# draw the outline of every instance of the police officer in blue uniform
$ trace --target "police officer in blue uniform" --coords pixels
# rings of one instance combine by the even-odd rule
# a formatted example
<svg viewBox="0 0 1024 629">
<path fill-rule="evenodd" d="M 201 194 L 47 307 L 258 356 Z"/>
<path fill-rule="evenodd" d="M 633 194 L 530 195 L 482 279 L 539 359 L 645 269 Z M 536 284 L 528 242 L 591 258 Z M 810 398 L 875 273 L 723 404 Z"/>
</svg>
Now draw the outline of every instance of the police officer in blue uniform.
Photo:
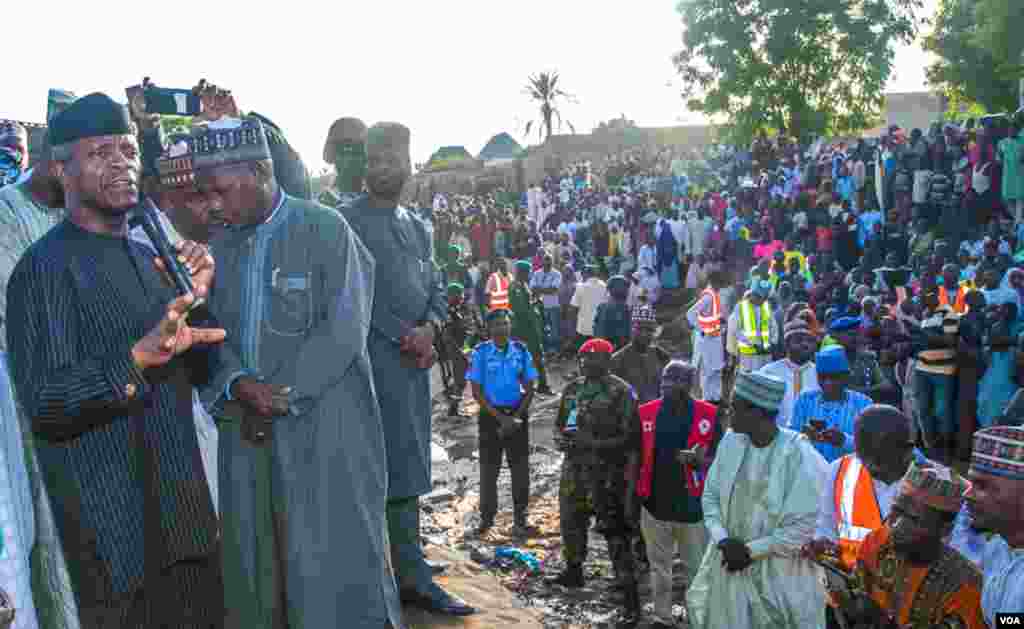
<svg viewBox="0 0 1024 629">
<path fill-rule="evenodd" d="M 480 497 L 481 524 L 478 533 L 484 534 L 492 527 L 497 510 L 497 481 L 501 467 L 503 453 L 508 462 L 511 474 L 514 515 L 513 534 L 520 537 L 528 536 L 527 510 L 529 495 L 529 436 L 528 413 L 534 393 L 533 383 L 539 377 L 531 355 L 524 343 L 511 339 L 511 312 L 500 308 L 487 314 L 487 323 L 491 340 L 479 344 L 473 351 L 467 378 L 471 383 L 474 396 L 479 405 Z"/>
</svg>

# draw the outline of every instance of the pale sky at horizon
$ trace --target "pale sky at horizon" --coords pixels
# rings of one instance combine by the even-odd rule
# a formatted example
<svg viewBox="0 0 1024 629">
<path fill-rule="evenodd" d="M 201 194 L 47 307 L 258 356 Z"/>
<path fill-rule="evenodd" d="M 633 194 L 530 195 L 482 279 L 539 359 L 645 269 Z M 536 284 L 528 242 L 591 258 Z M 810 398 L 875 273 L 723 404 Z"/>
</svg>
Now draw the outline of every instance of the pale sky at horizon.
<svg viewBox="0 0 1024 629">
<path fill-rule="evenodd" d="M 277 4 L 273 13 L 254 10 L 258 3 L 229 0 L 175 6 L 114 0 L 86 3 L 61 1 L 17 4 L 22 30 L 7 24 L 5 48 L 25 54 L 25 63 L 9 64 L 0 98 L 0 117 L 43 123 L 48 88 L 70 89 L 79 96 L 99 90 L 124 103 L 124 88 L 149 75 L 159 87 L 191 88 L 200 77 L 232 90 L 244 111 L 256 111 L 278 124 L 312 171 L 320 171 L 326 130 L 337 117 L 357 116 L 369 124 L 384 120 L 400 121 L 412 129 L 412 160 L 422 162 L 441 145 L 464 145 L 474 156 L 493 135 L 506 130 L 525 146 L 522 130 L 534 109 L 522 90 L 530 73 L 556 69 L 579 104 L 565 106 L 565 116 L 582 133 L 621 113 L 645 127 L 702 123 L 702 117 L 688 112 L 674 85 L 678 82 L 670 59 L 680 42 L 681 22 L 673 0 L 642 0 L 605 13 L 594 9 L 601 4 L 579 0 L 521 0 L 516 3 L 466 0 L 341 2 L 332 3 L 298 0 Z M 926 55 L 917 44 L 900 49 L 888 92 L 923 91 Z M 135 54 L 128 46 L 136 38 L 146 38 L 145 49 Z M 156 25 L 170 21 L 181 23 L 175 30 Z M 937 0 L 925 0 L 930 14 Z M 139 23 L 155 23 L 139 31 Z M 538 142 L 535 130 L 528 143 Z"/>
</svg>

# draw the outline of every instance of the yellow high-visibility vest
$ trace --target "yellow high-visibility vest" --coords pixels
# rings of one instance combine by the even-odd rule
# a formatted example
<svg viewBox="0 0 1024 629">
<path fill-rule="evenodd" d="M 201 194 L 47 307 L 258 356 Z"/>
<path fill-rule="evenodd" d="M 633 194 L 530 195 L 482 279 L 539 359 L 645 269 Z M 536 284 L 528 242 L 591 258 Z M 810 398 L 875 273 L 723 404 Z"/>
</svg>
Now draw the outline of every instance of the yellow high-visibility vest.
<svg viewBox="0 0 1024 629">
<path fill-rule="evenodd" d="M 766 301 L 760 306 L 760 330 L 756 328 L 757 324 L 753 305 L 745 299 L 739 303 L 740 327 L 743 334 L 737 337 L 737 346 L 742 355 L 754 355 L 767 353 L 771 348 L 770 327 L 770 320 L 772 315 L 770 307 Z"/>
</svg>

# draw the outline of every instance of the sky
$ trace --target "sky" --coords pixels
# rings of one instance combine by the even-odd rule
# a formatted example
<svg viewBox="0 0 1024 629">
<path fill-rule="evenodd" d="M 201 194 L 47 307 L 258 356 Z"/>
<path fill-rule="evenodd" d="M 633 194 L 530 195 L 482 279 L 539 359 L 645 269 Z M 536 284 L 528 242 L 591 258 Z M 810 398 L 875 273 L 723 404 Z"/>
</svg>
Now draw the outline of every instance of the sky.
<svg viewBox="0 0 1024 629">
<path fill-rule="evenodd" d="M 0 91 L 0 117 L 43 123 L 48 88 L 61 88 L 82 95 L 99 90 L 124 103 L 124 88 L 148 76 L 161 87 L 191 88 L 200 78 L 232 90 L 243 111 L 256 111 L 275 122 L 314 173 L 323 168 L 322 151 L 327 130 L 336 117 L 357 116 L 366 122 L 397 121 L 410 127 L 413 162 L 425 162 L 440 145 L 462 145 L 475 155 L 493 135 L 505 131 L 525 145 L 524 126 L 536 110 L 523 91 L 528 76 L 540 71 L 559 71 L 563 87 L 578 101 L 563 108 L 565 117 L 583 134 L 601 122 L 622 114 L 644 127 L 703 123 L 703 117 L 686 111 L 670 57 L 679 47 L 682 25 L 673 0 L 606 3 L 578 0 L 435 0 L 423 3 L 409 0 L 246 2 L 223 0 L 178 6 L 146 2 L 53 0 L 48 2 L 18 3 L 18 18 L 27 28 L 5 28 L 5 50 L 24 52 L 26 63 L 6 65 L 7 79 Z M 887 91 L 922 91 L 927 55 L 916 44 L 898 49 L 896 69 Z M 926 12 L 934 11 L 937 0 L 926 0 Z M 527 143 L 539 141 L 534 130 Z"/>
</svg>

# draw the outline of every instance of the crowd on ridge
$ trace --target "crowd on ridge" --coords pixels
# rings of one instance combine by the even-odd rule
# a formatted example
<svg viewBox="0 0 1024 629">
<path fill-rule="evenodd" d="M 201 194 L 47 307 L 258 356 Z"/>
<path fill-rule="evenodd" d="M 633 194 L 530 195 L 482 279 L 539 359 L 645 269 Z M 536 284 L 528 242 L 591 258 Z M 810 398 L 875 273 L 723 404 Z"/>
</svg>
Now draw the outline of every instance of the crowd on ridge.
<svg viewBox="0 0 1024 629">
<path fill-rule="evenodd" d="M 229 92 L 202 82 L 193 90 L 203 107 L 189 129 L 168 136 L 142 97 L 122 106 L 103 94 L 52 96 L 42 160 L 28 167 L 27 133 L 17 122 L 0 125 L 0 254 L 5 333 L 0 394 L 5 477 L 0 496 L 4 549 L 0 579 L 17 627 L 313 627 L 330 623 L 372 628 L 403 628 L 402 603 L 457 617 L 479 612 L 433 580 L 445 568 L 426 561 L 419 533 L 419 497 L 430 491 L 431 370 L 440 358 L 452 415 L 460 412 L 467 382 L 479 409 L 480 537 L 489 535 L 499 508 L 495 484 L 504 458 L 511 469 L 515 536 L 529 538 L 530 406 L 537 395 L 560 396 L 553 436 L 564 456 L 559 496 L 563 559 L 550 587 L 583 587 L 591 521 L 607 540 L 626 624 L 642 616 L 638 576 L 648 566 L 655 628 L 674 626 L 672 572 L 677 552 L 688 576 L 684 606 L 690 627 L 996 627 L 1000 613 L 1024 612 L 1024 400 L 1021 391 L 1024 279 L 1024 112 L 846 142 L 757 138 L 750 147 L 637 148 L 551 173 L 521 194 L 437 195 L 429 208 L 400 205 L 410 169 L 408 128 L 341 117 L 328 131 L 324 157 L 336 170 L 335 184 L 314 202 L 307 171 L 280 128 L 264 116 L 240 110 Z M 658 331 L 685 320 L 692 355 L 673 355 L 658 344 Z M 547 361 L 578 359 L 579 376 L 555 392 L 545 375 Z"/>
</svg>

